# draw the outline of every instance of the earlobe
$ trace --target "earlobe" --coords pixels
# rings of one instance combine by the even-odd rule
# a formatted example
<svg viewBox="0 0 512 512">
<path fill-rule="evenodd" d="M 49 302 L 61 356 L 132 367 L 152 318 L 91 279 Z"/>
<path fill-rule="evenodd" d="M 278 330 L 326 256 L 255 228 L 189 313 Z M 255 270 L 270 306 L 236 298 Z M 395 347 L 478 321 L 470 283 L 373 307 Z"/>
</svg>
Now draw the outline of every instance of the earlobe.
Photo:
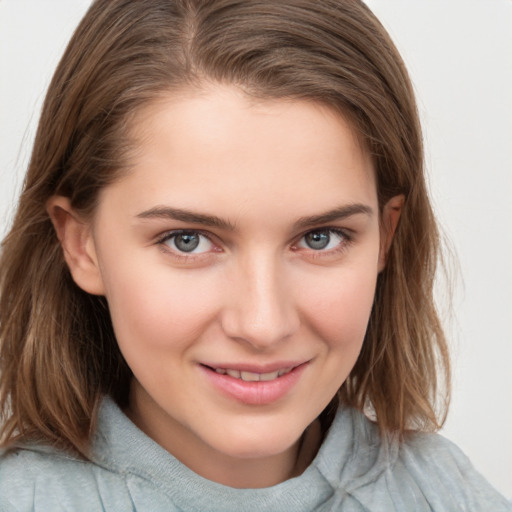
<svg viewBox="0 0 512 512">
<path fill-rule="evenodd" d="M 381 241 L 380 245 L 379 264 L 378 272 L 380 272 L 386 267 L 387 258 L 393 239 L 402 211 L 405 200 L 404 195 L 398 195 L 393 197 L 385 204 L 382 212 L 381 227 L 381 232 L 380 237 Z"/>
<path fill-rule="evenodd" d="M 63 250 L 64 257 L 76 284 L 85 291 L 91 294 L 98 295 L 104 295 L 104 287 L 96 255 L 94 242 L 89 223 L 79 217 L 72 207 L 68 198 L 61 196 L 53 196 L 48 201 L 46 207 Z"/>
</svg>

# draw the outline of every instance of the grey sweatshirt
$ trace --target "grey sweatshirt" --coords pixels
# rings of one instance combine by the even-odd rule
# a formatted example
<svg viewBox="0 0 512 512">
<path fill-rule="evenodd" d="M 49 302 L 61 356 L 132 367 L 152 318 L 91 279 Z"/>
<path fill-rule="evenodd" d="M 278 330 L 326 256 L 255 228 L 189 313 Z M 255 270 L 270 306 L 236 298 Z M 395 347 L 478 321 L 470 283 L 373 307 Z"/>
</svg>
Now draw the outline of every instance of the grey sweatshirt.
<svg viewBox="0 0 512 512">
<path fill-rule="evenodd" d="M 237 512 L 386 511 L 400 512 L 439 511 L 512 511 L 512 505 L 488 484 L 456 446 L 437 434 L 414 434 L 400 444 L 396 439 L 380 437 L 376 426 L 359 412 L 351 409 L 340 409 L 315 459 L 303 474 L 272 487 L 260 489 L 235 489 L 212 482 L 197 475 L 139 430 L 110 399 L 106 397 L 100 409 L 98 427 L 93 443 L 93 462 L 85 462 L 48 447 L 34 446 L 9 452 L 0 457 L 0 512 L 57 512 L 61 511 L 154 512 L 164 511 Z"/>
</svg>

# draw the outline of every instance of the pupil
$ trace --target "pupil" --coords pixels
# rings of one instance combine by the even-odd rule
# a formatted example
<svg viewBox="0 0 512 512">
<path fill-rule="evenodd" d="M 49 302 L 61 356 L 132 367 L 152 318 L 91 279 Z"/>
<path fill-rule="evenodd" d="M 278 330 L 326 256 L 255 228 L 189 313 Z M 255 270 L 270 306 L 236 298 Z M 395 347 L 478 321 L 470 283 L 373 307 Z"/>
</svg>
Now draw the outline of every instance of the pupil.
<svg viewBox="0 0 512 512">
<path fill-rule="evenodd" d="M 326 232 L 313 232 L 307 234 L 305 238 L 308 246 L 313 249 L 318 250 L 325 248 L 329 244 L 330 240 L 330 235 Z"/>
<path fill-rule="evenodd" d="M 190 252 L 197 248 L 199 244 L 199 236 L 196 234 L 181 234 L 175 237 L 175 244 L 178 249 L 183 252 Z"/>
</svg>

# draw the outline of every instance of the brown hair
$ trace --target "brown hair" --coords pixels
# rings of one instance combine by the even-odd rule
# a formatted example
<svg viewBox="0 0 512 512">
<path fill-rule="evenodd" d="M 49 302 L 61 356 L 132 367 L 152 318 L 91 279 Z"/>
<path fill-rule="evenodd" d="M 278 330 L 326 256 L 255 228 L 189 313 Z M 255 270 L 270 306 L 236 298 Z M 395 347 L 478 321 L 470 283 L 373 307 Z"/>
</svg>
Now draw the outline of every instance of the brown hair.
<svg viewBox="0 0 512 512">
<path fill-rule="evenodd" d="M 362 2 L 355 0 L 153 0 L 95 0 L 78 27 L 56 71 L 47 94 L 23 190 L 12 229 L 4 241 L 0 264 L 0 399 L 3 445 L 39 438 L 75 450 L 85 456 L 101 396 L 109 393 L 122 405 L 126 404 L 131 374 L 118 349 L 105 299 L 85 293 L 72 281 L 45 205 L 52 195 L 69 196 L 72 206 L 85 215 L 92 214 L 100 189 L 115 180 L 129 161 L 131 120 L 140 107 L 169 91 L 201 86 L 206 81 L 233 84 L 256 97 L 305 99 L 328 105 L 349 119 L 373 156 L 381 207 L 392 196 L 404 193 L 406 200 L 385 270 L 379 275 L 374 306 L 360 357 L 337 397 L 343 403 L 374 414 L 381 430 L 403 433 L 408 429 L 439 429 L 449 392 L 447 385 L 439 417 L 436 407 L 440 378 L 449 378 L 447 347 L 433 301 L 433 278 L 439 254 L 438 233 L 426 190 L 423 168 L 422 138 L 411 84 L 401 58 L 385 30 Z"/>
</svg>

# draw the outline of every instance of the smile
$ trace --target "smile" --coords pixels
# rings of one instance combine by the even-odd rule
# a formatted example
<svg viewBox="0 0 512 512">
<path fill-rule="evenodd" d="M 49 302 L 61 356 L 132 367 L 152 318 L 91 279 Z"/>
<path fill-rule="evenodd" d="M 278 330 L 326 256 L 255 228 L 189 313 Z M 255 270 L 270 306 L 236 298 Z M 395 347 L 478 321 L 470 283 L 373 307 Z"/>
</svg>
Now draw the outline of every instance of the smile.
<svg viewBox="0 0 512 512">
<path fill-rule="evenodd" d="M 229 399 L 248 405 L 268 405 L 286 397 L 296 387 L 311 361 L 291 363 L 291 361 L 271 365 L 267 368 L 248 365 L 213 364 L 200 364 L 199 367 L 213 389 Z"/>
<path fill-rule="evenodd" d="M 233 378 L 242 380 L 248 382 L 271 381 L 289 373 L 294 367 L 287 367 L 275 371 L 264 373 L 259 373 L 247 371 L 242 371 L 234 369 L 224 368 L 214 368 L 215 372 L 222 375 L 227 375 Z"/>
</svg>

